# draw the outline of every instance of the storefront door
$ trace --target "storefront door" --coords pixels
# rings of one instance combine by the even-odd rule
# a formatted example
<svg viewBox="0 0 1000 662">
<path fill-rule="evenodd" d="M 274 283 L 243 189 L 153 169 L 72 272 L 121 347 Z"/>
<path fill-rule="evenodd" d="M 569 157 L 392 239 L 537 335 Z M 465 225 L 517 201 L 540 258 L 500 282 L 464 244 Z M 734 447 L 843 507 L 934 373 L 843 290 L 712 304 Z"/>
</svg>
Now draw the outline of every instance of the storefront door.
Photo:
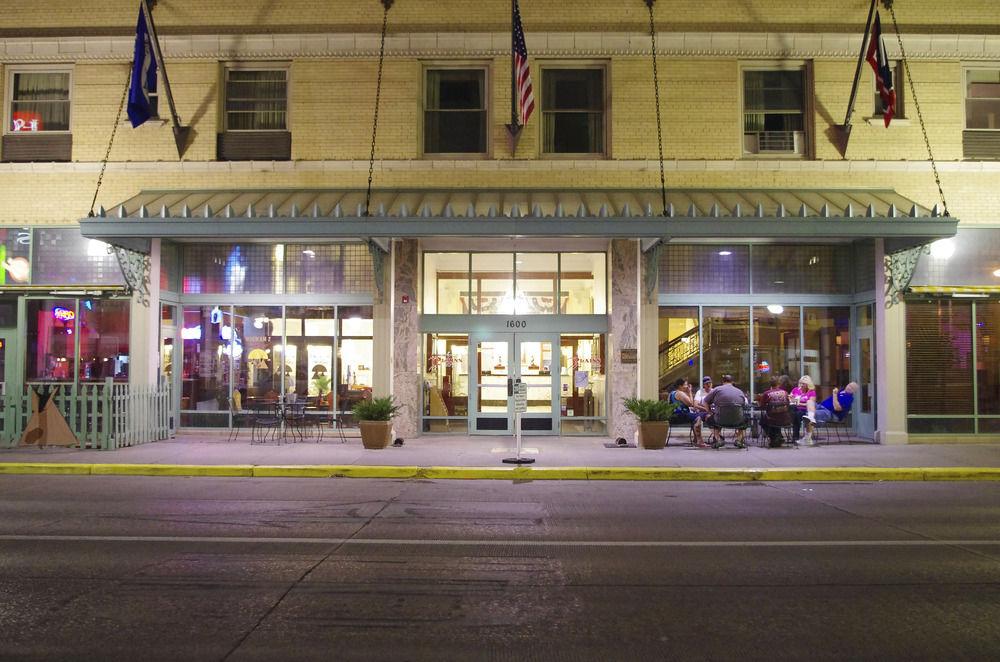
<svg viewBox="0 0 1000 662">
<path fill-rule="evenodd" d="M 0 329 L 0 397 L 9 392 L 16 393 L 20 383 L 16 378 L 16 351 L 13 343 L 16 336 L 16 329 Z M 7 412 L 3 408 L 5 403 L 0 398 L 0 444 L 5 444 L 10 442 L 6 437 L 8 432 L 5 421 Z"/>
<path fill-rule="evenodd" d="M 869 324 L 865 325 L 859 324 L 857 329 L 858 381 L 860 388 L 860 395 L 856 396 L 858 402 L 854 410 L 857 416 L 857 432 L 860 437 L 873 438 L 875 426 L 875 347 L 873 337 L 873 326 Z M 859 314 L 859 322 L 864 322 L 867 316 Z"/>
<path fill-rule="evenodd" d="M 470 342 L 470 372 L 474 380 L 470 392 L 471 432 L 475 434 L 514 434 L 512 386 L 518 379 L 528 385 L 527 397 L 528 401 L 527 411 L 521 415 L 521 430 L 528 434 L 554 434 L 558 432 L 556 400 L 558 396 L 558 386 L 552 372 L 558 370 L 559 335 L 548 333 L 485 333 L 472 335 Z"/>
</svg>

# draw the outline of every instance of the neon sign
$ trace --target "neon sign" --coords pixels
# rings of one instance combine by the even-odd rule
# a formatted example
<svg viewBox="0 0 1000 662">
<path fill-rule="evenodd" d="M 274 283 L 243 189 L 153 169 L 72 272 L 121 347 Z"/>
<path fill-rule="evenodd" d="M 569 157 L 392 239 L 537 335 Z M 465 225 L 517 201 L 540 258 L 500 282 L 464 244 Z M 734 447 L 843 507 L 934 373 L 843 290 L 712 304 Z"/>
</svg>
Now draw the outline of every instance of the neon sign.
<svg viewBox="0 0 1000 662">
<path fill-rule="evenodd" d="M 53 308 L 52 314 L 55 319 L 60 321 L 67 322 L 75 320 L 75 312 L 66 308 L 56 306 L 58 307 Z"/>
</svg>

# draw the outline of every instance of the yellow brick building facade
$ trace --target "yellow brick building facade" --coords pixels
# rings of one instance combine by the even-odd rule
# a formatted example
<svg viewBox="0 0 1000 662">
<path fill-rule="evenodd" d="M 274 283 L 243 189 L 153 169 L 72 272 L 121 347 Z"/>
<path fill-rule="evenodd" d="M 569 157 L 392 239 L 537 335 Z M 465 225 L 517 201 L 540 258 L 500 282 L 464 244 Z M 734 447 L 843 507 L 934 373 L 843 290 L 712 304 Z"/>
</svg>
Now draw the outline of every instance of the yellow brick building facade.
<svg viewBox="0 0 1000 662">
<path fill-rule="evenodd" d="M 367 186 L 383 4 L 301 0 L 160 4 L 153 8 L 179 117 L 194 135 L 179 159 L 161 87 L 160 119 L 133 130 L 123 118 L 114 126 L 131 65 L 137 2 L 109 0 L 91 8 L 66 0 L 7 7 L 0 17 L 0 78 L 4 83 L 5 143 L 0 155 L 0 225 L 8 229 L 75 226 L 88 213 L 111 134 L 116 134 L 95 206 L 109 211 L 146 191 L 362 190 Z M 989 2 L 962 2 L 946 8 L 927 0 L 894 3 L 912 81 L 896 81 L 902 113 L 887 130 L 875 113 L 873 71 L 863 66 L 847 154 L 841 154 L 841 132 L 869 2 L 826 3 L 758 0 L 747 2 L 661 0 L 654 5 L 666 188 L 671 191 L 892 191 L 927 212 L 940 202 L 923 132 L 931 145 L 951 218 L 981 233 L 969 242 L 995 247 L 1000 226 L 1000 147 L 992 158 L 969 155 L 968 71 L 1000 71 L 995 7 Z M 511 213 L 502 192 L 599 191 L 613 202 L 616 191 L 645 191 L 659 199 L 660 169 L 647 7 L 641 0 L 567 2 L 532 0 L 521 2 L 537 109 L 512 151 L 507 129 L 511 106 L 510 2 L 396 0 L 389 12 L 373 179 L 374 191 L 493 191 L 502 217 Z M 432 333 L 461 335 L 461 329 L 427 326 L 423 254 L 447 252 L 605 252 L 609 273 L 603 327 L 584 330 L 601 335 L 603 410 L 591 431 L 628 438 L 634 430 L 618 403 L 628 394 L 655 397 L 666 388 L 659 355 L 677 331 L 657 308 L 694 308 L 703 324 L 707 306 L 747 307 L 749 321 L 767 301 L 761 293 L 670 291 L 671 249 L 661 251 L 657 277 L 644 250 L 657 238 L 669 245 L 715 245 L 728 239 L 747 246 L 783 245 L 782 237 L 709 231 L 697 238 L 579 235 L 567 225 L 533 244 L 513 237 L 389 237 L 385 289 L 363 296 L 305 291 L 296 306 L 371 306 L 371 359 L 364 360 L 365 385 L 342 358 L 341 377 L 378 394 L 391 392 L 408 406 L 396 430 L 403 436 L 453 429 L 433 421 Z M 823 377 L 825 388 L 863 380 L 870 403 L 851 422 L 853 432 L 880 441 L 979 439 L 1000 433 L 996 342 L 970 332 L 972 367 L 955 358 L 982 392 L 973 409 L 908 407 L 907 302 L 884 308 L 882 256 L 891 250 L 880 236 L 847 236 L 831 217 L 828 228 L 791 244 L 862 244 L 871 255 L 870 282 L 824 300 L 815 292 L 788 293 L 783 301 L 800 311 L 798 342 L 782 349 L 794 372 L 805 372 L 808 306 L 850 308 L 849 356 L 855 352 L 862 305 L 870 305 L 874 346 L 870 370 L 848 356 L 838 377 Z M 186 307 L 282 306 L 291 291 L 249 292 L 245 301 L 185 287 L 196 245 L 253 240 L 287 245 L 280 223 L 254 220 L 241 236 L 149 238 L 153 269 L 151 306 L 130 305 L 130 380 L 149 383 L 165 372 L 164 333 L 181 355 Z M 281 69 L 287 77 L 285 128 L 292 140 L 288 158 L 231 160 L 220 154 L 219 136 L 226 131 L 226 75 L 233 67 Z M 472 157 L 435 156 L 424 149 L 428 70 L 451 67 L 485 71 L 486 152 Z M 594 155 L 544 153 L 545 71 L 595 66 L 602 72 L 603 149 Z M 16 74 L 35 71 L 69 71 L 69 154 L 57 159 L 8 158 L 16 147 L 11 129 Z M 746 72 L 783 69 L 803 72 L 801 153 L 753 154 L 745 150 Z M 9 346 L 28 353 L 33 297 L 80 298 L 67 283 L 24 287 L 7 280 L 4 297 L 13 304 Z M 996 333 L 995 295 L 986 282 L 943 281 L 922 257 L 927 286 L 978 286 L 970 326 Z M 563 423 L 583 395 L 566 398 L 554 373 L 560 351 L 550 346 L 553 432 L 584 431 Z M 744 390 L 761 392 L 753 322 L 749 322 Z M 160 288 L 157 276 L 168 243 L 190 260 L 174 266 L 177 284 Z M 32 382 L 31 357 L 9 361 L 8 383 Z M 899 53 L 890 13 L 881 7 L 889 55 L 898 62 Z M 546 324 L 547 342 L 576 335 L 570 327 Z M 694 382 L 707 368 L 705 348 L 686 376 Z M 628 217 L 614 203 L 609 214 L 589 205 L 587 217 Z M 956 380 L 921 380 L 919 388 L 950 388 Z M 180 425 L 202 426 L 206 419 L 178 414 Z M 226 395 L 242 388 L 233 367 Z M 439 207 L 431 219 L 466 212 Z M 468 427 L 459 429 L 475 433 L 475 412 L 467 410 Z M 643 279 L 656 282 L 655 292 L 640 292 Z M 920 299 L 940 313 L 943 299 Z M 160 303 L 174 307 L 161 325 Z M 629 363 L 622 350 L 637 351 L 637 364 Z M 634 286 L 618 292 L 615 283 L 630 279 Z M 177 399 L 178 412 L 199 410 Z M 183 391 L 182 378 L 173 370 L 174 388 Z M 308 365 L 299 385 L 317 374 Z M 444 418 L 462 418 L 446 404 Z M 291 390 L 279 376 L 275 391 Z M 322 397 L 309 385 L 302 395 Z M 231 338 L 228 357 L 238 363 Z M 818 204 L 808 215 L 823 218 Z"/>
</svg>

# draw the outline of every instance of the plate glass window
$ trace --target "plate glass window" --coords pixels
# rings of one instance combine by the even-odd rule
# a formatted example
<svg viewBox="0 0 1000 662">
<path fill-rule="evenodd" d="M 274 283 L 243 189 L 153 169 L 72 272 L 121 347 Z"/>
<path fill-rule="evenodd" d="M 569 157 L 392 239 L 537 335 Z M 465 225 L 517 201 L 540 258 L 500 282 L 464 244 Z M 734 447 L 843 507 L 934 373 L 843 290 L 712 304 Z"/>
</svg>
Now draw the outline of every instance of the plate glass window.
<svg viewBox="0 0 1000 662">
<path fill-rule="evenodd" d="M 481 69 L 433 69 L 427 71 L 424 119 L 424 152 L 430 154 L 481 154 L 486 152 L 486 135 L 487 117 L 485 97 L 486 71 Z"/>
<path fill-rule="evenodd" d="M 543 126 L 543 151 L 548 154 L 603 154 L 605 150 L 605 93 L 604 70 L 600 68 L 582 69 L 544 69 L 543 74 L 542 116 Z"/>
<path fill-rule="evenodd" d="M 249 70 L 235 69 L 226 71 L 226 129 L 230 131 L 284 131 L 287 127 L 287 70 L 281 69 Z"/>
<path fill-rule="evenodd" d="M 70 131 L 70 72 L 21 72 L 13 74 L 9 122 L 7 126 L 7 132 L 21 134 L 60 131 Z"/>
<path fill-rule="evenodd" d="M 744 152 L 750 154 L 805 154 L 804 129 L 805 125 L 804 70 L 747 70 L 743 72 L 744 92 Z"/>
</svg>

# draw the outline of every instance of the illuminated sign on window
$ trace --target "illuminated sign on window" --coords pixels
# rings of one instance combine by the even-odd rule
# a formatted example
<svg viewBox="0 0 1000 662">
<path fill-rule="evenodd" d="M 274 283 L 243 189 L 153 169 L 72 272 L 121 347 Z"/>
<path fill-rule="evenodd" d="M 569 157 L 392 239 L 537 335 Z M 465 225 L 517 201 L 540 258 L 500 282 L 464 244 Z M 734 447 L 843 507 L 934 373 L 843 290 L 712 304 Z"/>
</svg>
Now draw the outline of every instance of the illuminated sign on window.
<svg viewBox="0 0 1000 662">
<path fill-rule="evenodd" d="M 75 320 L 75 312 L 63 307 L 55 307 L 52 312 L 54 319 L 66 322 Z"/>
<path fill-rule="evenodd" d="M 40 114 L 32 112 L 20 111 L 16 111 L 12 113 L 12 124 L 11 128 L 12 132 L 36 132 L 42 130 L 42 120 Z"/>
</svg>

